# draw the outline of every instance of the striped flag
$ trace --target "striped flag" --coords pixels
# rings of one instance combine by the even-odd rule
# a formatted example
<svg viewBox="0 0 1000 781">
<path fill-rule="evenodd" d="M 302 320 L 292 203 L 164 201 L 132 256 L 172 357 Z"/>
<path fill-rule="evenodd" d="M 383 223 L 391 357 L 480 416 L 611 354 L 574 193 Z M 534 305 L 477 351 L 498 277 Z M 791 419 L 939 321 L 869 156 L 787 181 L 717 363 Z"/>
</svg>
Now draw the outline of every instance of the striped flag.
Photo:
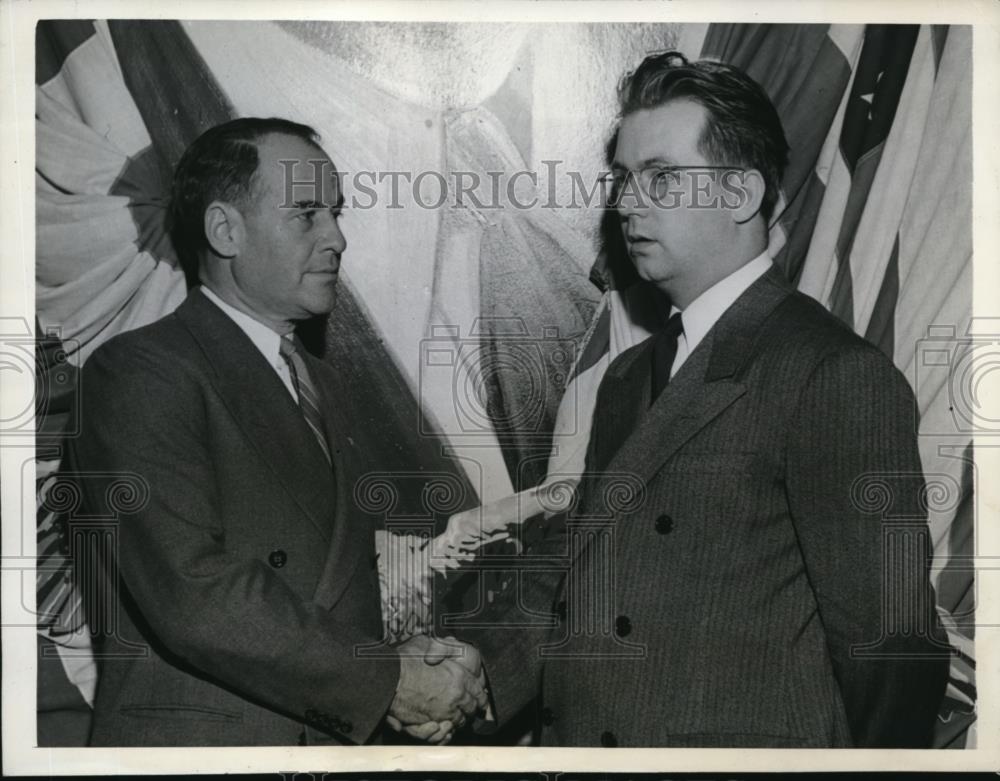
<svg viewBox="0 0 1000 781">
<path fill-rule="evenodd" d="M 953 411 L 948 368 L 925 362 L 927 336 L 943 332 L 951 336 L 931 346 L 956 351 L 969 333 L 972 300 L 971 277 L 971 30 L 966 27 L 878 27 L 868 29 L 838 119 L 830 129 L 818 173 L 823 182 L 819 213 L 802 270 L 800 286 L 891 357 L 912 383 L 918 402 L 921 458 L 929 487 L 929 521 L 934 550 L 934 577 L 941 615 L 956 653 L 937 740 L 942 745 L 974 745 L 974 733 L 965 734 L 975 709 L 973 577 L 971 569 L 973 476 L 970 435 Z"/>
</svg>

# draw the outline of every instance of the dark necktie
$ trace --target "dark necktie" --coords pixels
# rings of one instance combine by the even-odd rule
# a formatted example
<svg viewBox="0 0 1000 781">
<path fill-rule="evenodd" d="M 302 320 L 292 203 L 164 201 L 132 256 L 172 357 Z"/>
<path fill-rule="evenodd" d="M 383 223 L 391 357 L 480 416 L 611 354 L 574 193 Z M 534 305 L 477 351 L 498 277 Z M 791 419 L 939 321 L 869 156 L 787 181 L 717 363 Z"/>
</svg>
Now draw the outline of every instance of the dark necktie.
<svg viewBox="0 0 1000 781">
<path fill-rule="evenodd" d="M 671 370 L 677 351 L 679 337 L 683 332 L 683 326 L 680 312 L 676 312 L 669 319 L 665 327 L 656 335 L 652 352 L 652 366 L 651 405 L 669 382 Z"/>
<path fill-rule="evenodd" d="M 299 352 L 297 343 L 291 338 L 283 337 L 280 341 L 280 353 L 288 365 L 292 381 L 296 389 L 302 414 L 323 451 L 328 462 L 332 464 L 331 454 L 324 433 L 323 419 L 319 407 L 319 396 L 311 379 L 305 363 Z"/>
</svg>

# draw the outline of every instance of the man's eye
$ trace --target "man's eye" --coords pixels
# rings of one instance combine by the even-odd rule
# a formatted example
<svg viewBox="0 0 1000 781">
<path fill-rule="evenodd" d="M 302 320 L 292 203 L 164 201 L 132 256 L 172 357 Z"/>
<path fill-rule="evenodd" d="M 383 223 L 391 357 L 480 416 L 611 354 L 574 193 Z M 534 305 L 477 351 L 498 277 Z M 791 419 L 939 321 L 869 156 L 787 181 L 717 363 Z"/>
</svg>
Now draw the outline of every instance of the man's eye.
<svg viewBox="0 0 1000 781">
<path fill-rule="evenodd" d="M 669 167 L 655 169 L 653 175 L 653 181 L 659 182 L 661 185 L 674 185 L 678 183 L 680 179 L 680 172 L 677 168 Z"/>
<path fill-rule="evenodd" d="M 296 217 L 302 221 L 309 223 L 313 221 L 315 214 L 315 210 L 309 210 L 297 214 Z"/>
</svg>

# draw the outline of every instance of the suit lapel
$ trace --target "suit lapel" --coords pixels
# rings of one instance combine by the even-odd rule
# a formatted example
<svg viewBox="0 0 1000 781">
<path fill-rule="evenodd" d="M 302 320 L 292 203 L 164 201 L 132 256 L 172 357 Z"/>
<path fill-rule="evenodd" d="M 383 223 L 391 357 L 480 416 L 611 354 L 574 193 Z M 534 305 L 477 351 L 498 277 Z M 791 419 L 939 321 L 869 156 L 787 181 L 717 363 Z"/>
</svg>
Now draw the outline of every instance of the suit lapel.
<svg viewBox="0 0 1000 781">
<path fill-rule="evenodd" d="M 198 290 L 194 290 L 177 310 L 177 316 L 188 328 L 203 351 L 212 370 L 211 381 L 248 440 L 274 472 L 280 482 L 325 540 L 330 540 L 331 520 L 329 516 L 331 472 L 297 406 L 278 376 L 246 334 L 224 313 Z"/>
<path fill-rule="evenodd" d="M 750 360 L 764 320 L 792 292 L 776 267 L 772 268 L 753 283 L 722 316 L 692 353 L 652 406 L 643 414 L 646 405 L 640 406 L 636 423 L 627 439 L 608 464 L 607 471 L 634 474 L 646 486 L 669 458 L 747 391 L 740 379 L 744 367 Z M 628 376 L 620 380 L 630 392 L 622 394 L 620 404 L 631 404 L 649 399 L 649 390 L 641 397 L 639 385 L 649 385 L 649 346 L 639 351 L 640 356 L 624 370 Z M 623 419 L 628 415 L 617 409 L 611 416 Z"/>
<path fill-rule="evenodd" d="M 712 337 L 711 332 L 698 346 L 647 412 L 640 414 L 636 426 L 608 465 L 608 472 L 636 475 L 645 486 L 666 461 L 681 447 L 724 410 L 745 393 L 745 387 L 739 382 L 724 380 L 708 383 L 705 378 L 712 350 Z M 643 375 L 648 382 L 649 372 L 645 371 Z"/>
<path fill-rule="evenodd" d="M 589 470 L 602 471 L 614 455 L 622 446 L 630 434 L 637 429 L 649 406 L 650 392 L 650 356 L 653 340 L 649 339 L 640 346 L 631 360 L 626 364 L 612 367 L 605 375 L 601 390 L 610 402 L 600 416 L 594 416 L 593 435 L 597 456 L 595 462 L 587 465 Z"/>
</svg>

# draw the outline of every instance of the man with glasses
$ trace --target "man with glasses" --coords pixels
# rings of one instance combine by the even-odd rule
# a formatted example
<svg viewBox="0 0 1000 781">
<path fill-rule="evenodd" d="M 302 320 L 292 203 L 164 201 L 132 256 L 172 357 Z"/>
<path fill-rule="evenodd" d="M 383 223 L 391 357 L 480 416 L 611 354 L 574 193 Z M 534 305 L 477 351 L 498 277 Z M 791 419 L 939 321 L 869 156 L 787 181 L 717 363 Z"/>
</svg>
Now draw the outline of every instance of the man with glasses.
<svg viewBox="0 0 1000 781">
<path fill-rule="evenodd" d="M 663 331 L 618 357 L 600 385 L 579 505 L 525 569 L 507 604 L 496 606 L 485 629 L 467 633 L 482 653 L 494 712 L 501 722 L 539 693 L 541 744 L 581 746 L 908 747 L 927 746 L 946 681 L 949 651 L 937 618 L 928 571 L 930 553 L 913 395 L 904 377 L 882 353 L 785 281 L 767 253 L 768 231 L 789 149 L 777 113 L 761 87 L 734 67 L 668 53 L 650 56 L 622 82 L 611 198 L 637 275 L 663 292 L 671 303 Z M 624 510 L 616 485 L 641 484 L 641 495 Z"/>
</svg>

